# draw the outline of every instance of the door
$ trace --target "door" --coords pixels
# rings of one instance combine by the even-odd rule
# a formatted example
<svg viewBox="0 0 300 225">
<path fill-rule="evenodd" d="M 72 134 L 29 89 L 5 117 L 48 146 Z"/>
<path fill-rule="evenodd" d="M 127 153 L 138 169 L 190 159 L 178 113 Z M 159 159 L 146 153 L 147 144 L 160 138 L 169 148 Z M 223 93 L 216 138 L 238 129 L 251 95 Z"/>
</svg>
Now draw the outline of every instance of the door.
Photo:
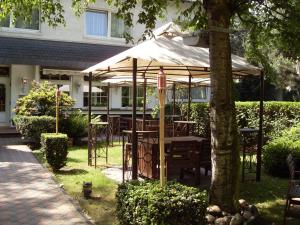
<svg viewBox="0 0 300 225">
<path fill-rule="evenodd" d="M 10 118 L 9 113 L 10 115 L 9 100 L 9 92 L 10 88 L 9 81 L 9 77 L 0 77 L 0 126 L 8 126 L 10 123 Z"/>
</svg>

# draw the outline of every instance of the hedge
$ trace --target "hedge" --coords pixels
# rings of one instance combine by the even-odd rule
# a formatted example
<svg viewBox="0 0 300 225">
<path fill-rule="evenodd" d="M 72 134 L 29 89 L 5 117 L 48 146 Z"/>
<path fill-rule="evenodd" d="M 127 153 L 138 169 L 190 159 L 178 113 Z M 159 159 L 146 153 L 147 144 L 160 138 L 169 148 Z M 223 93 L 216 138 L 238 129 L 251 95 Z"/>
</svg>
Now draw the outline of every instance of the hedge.
<svg viewBox="0 0 300 225">
<path fill-rule="evenodd" d="M 289 154 L 292 154 L 295 159 L 300 159 L 300 125 L 287 129 L 282 132 L 282 136 L 274 139 L 270 141 L 264 146 L 263 151 L 263 156 L 262 158 L 266 172 L 274 176 L 284 177 L 288 177 L 288 169 L 286 159 Z"/>
<path fill-rule="evenodd" d="M 57 171 L 61 168 L 66 165 L 67 160 L 68 148 L 68 138 L 66 134 L 57 133 L 44 133 L 42 134 L 41 135 L 41 143 L 42 149 L 44 152 L 46 156 L 46 160 L 53 170 L 53 171 Z"/>
<path fill-rule="evenodd" d="M 197 188 L 189 187 L 176 183 L 168 183 L 165 187 L 161 187 L 158 181 L 146 182 L 133 181 L 121 184 L 120 184 L 116 193 L 117 205 L 116 214 L 118 219 L 119 225 L 147 225 L 151 224 L 156 225 L 205 225 L 205 215 L 208 204 L 208 196 L 205 190 L 201 192 Z"/>
<path fill-rule="evenodd" d="M 264 102 L 264 133 L 266 137 L 270 138 L 274 138 L 279 136 L 282 130 L 291 127 L 300 122 L 300 102 Z M 237 120 L 239 128 L 246 127 L 258 127 L 259 121 L 259 102 L 236 102 L 236 112 Z M 210 131 L 209 126 L 209 110 L 208 103 L 191 103 L 191 119 L 196 121 L 200 125 L 197 131 L 198 134 L 204 136 L 209 136 Z M 185 115 L 187 114 L 187 104 L 183 104 L 181 108 L 182 114 Z"/>
<path fill-rule="evenodd" d="M 46 133 L 53 132 L 55 129 L 55 118 L 50 116 L 23 116 L 17 115 L 19 116 L 15 116 L 13 120 L 16 126 L 16 128 L 20 133 L 24 139 L 32 143 L 32 147 L 35 148 L 39 148 L 40 146 L 40 139 L 41 133 Z"/>
</svg>

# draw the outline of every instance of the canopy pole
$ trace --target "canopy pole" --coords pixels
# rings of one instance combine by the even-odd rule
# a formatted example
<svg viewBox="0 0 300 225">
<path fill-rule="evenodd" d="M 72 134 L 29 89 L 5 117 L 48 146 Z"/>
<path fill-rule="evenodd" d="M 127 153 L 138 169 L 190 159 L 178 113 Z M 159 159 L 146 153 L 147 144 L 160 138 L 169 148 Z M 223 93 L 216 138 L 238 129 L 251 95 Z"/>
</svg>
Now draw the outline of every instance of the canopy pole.
<svg viewBox="0 0 300 225">
<path fill-rule="evenodd" d="M 191 75 L 189 75 L 188 91 L 188 108 L 187 117 L 187 121 L 191 120 L 190 119 L 191 103 Z M 190 127 L 188 123 L 187 125 L 187 136 L 188 136 L 190 132 Z"/>
<path fill-rule="evenodd" d="M 145 119 L 146 115 L 146 100 L 147 96 L 146 92 L 147 84 L 147 78 L 144 77 L 143 90 L 143 119 L 142 130 L 144 131 L 146 127 L 145 121 L 146 117 Z"/>
<path fill-rule="evenodd" d="M 161 65 L 160 70 L 160 71 L 158 75 L 158 87 L 159 105 L 160 109 L 159 128 L 159 146 L 160 154 L 159 152 L 160 160 L 160 184 L 161 186 L 165 186 L 166 182 L 165 153 L 165 104 L 166 92 L 165 75 L 163 71 L 163 67 Z"/>
<path fill-rule="evenodd" d="M 107 120 L 108 122 L 108 117 L 110 114 L 110 84 L 108 81 L 107 88 Z"/>
<path fill-rule="evenodd" d="M 91 102 L 92 84 L 92 72 L 89 72 L 88 81 L 89 79 L 88 85 L 89 83 L 88 89 L 89 93 L 88 91 L 88 166 L 91 166 L 92 164 L 92 145 L 91 124 Z"/>
<path fill-rule="evenodd" d="M 261 179 L 261 158 L 263 142 L 263 121 L 264 105 L 263 100 L 264 102 L 264 73 L 265 72 L 261 71 L 260 80 L 260 101 L 259 120 L 259 127 L 258 140 L 257 157 L 256 176 L 256 181 L 260 181 Z"/>
<path fill-rule="evenodd" d="M 175 101 L 176 95 L 176 85 L 174 81 L 173 86 L 173 94 L 172 92 L 173 96 L 173 115 L 177 114 L 176 113 L 176 99 Z"/>
<path fill-rule="evenodd" d="M 109 116 L 110 114 L 110 84 L 108 81 L 107 86 L 107 121 L 108 125 L 107 123 L 106 137 L 106 141 L 107 147 L 110 143 L 111 140 L 111 146 L 113 147 L 113 118 L 110 120 Z"/>
<path fill-rule="evenodd" d="M 133 58 L 133 85 L 133 94 L 132 113 L 132 178 L 133 180 L 137 180 L 138 176 L 138 157 L 137 150 L 138 152 L 137 146 L 137 142 L 136 123 L 136 112 L 137 92 L 137 59 L 135 58 Z"/>
</svg>

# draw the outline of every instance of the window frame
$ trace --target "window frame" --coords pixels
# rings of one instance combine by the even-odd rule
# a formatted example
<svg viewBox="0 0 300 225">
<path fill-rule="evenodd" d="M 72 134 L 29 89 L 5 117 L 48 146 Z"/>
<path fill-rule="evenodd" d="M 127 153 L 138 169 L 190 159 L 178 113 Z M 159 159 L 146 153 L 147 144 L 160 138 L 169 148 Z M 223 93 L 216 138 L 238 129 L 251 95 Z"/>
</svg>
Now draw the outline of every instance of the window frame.
<svg viewBox="0 0 300 225">
<path fill-rule="evenodd" d="M 10 13 L 9 20 L 9 27 L 4 27 L 0 26 L 0 31 L 11 32 L 28 33 L 40 33 L 41 31 L 41 16 L 40 9 L 38 9 L 39 13 L 38 22 L 38 29 L 32 29 L 20 28 L 14 27 L 17 25 L 13 23 L 13 12 Z"/>
<path fill-rule="evenodd" d="M 192 96 L 192 92 L 191 95 L 191 99 L 192 101 L 190 102 L 205 102 L 209 99 L 208 92 L 208 87 L 206 86 L 194 86 L 193 88 L 192 86 L 192 90 L 194 88 L 204 88 L 205 92 L 205 98 L 193 98 Z M 186 94 L 186 96 L 180 96 L 178 97 L 176 93 L 176 99 L 179 99 L 179 101 L 186 102 L 188 102 L 188 88 L 182 88 L 182 89 L 187 92 L 183 94 Z M 173 102 L 173 98 L 172 89 L 171 92 L 171 97 L 172 95 L 171 99 Z"/>
<path fill-rule="evenodd" d="M 121 109 L 130 109 L 132 108 L 133 92 L 133 88 L 130 86 L 122 86 L 121 89 Z M 143 87 L 141 86 L 137 86 L 137 108 L 142 108 L 143 106 L 142 102 L 143 100 L 143 95 L 139 96 L 138 93 L 139 93 L 139 89 L 140 89 L 142 94 L 143 92 Z M 123 88 L 129 88 L 129 96 L 127 97 L 128 96 L 123 96 Z M 123 106 L 123 98 L 128 98 L 129 100 L 129 105 L 127 106 Z M 139 101 L 141 101 L 141 105 L 139 105 Z"/>
<path fill-rule="evenodd" d="M 115 37 L 111 36 L 112 22 L 112 14 L 117 12 L 102 8 L 87 8 L 84 13 L 84 37 L 87 38 L 91 39 L 104 40 L 115 41 L 119 42 L 121 41 L 125 43 L 125 38 L 123 37 Z M 107 36 L 103 36 L 91 35 L 87 34 L 87 27 L 86 12 L 106 12 L 107 14 Z M 124 26 L 124 32 L 125 30 L 125 24 Z"/>
<path fill-rule="evenodd" d="M 107 107 L 107 103 L 109 98 L 108 99 L 109 94 L 108 87 L 106 86 L 94 84 L 93 87 L 95 87 L 103 89 L 105 88 L 106 91 L 104 92 L 94 92 L 90 93 L 92 94 L 91 98 L 92 102 L 93 103 L 93 99 L 95 98 L 99 98 L 100 100 L 100 104 L 101 104 L 103 98 L 106 98 L 106 104 L 102 105 L 94 105 L 92 104 L 91 107 L 98 109 L 97 108 L 101 109 L 99 108 L 105 108 Z M 87 108 L 88 106 L 88 92 L 83 92 L 83 108 Z M 87 97 L 87 104 L 84 103 L 86 102 L 85 100 Z M 101 94 L 105 93 L 107 94 L 104 96 Z M 100 94 L 99 96 L 95 95 L 96 94 Z M 93 95 L 94 94 L 94 97 Z"/>
</svg>

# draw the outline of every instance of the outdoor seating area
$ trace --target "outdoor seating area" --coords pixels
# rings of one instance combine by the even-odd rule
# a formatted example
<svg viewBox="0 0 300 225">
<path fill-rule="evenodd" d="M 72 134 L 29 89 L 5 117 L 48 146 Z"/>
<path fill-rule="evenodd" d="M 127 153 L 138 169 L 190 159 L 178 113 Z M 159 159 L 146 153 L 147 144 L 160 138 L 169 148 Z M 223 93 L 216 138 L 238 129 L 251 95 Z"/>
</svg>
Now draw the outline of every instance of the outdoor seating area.
<svg viewBox="0 0 300 225">
<path fill-rule="evenodd" d="M 178 28 L 173 23 L 169 23 L 155 32 L 156 39 L 149 40 L 110 58 L 83 71 L 89 74 L 89 90 L 91 90 L 94 80 L 100 79 L 110 87 L 117 85 L 123 86 L 125 82 L 133 86 L 132 113 L 131 117 L 110 114 L 109 105 L 107 105 L 107 114 L 104 118 L 108 123 L 108 140 L 112 144 L 115 137 L 123 136 L 123 180 L 130 180 L 139 177 L 150 179 L 171 180 L 174 176 L 175 180 L 182 180 L 184 173 L 194 174 L 195 184 L 200 184 L 200 167 L 204 168 L 204 175 L 208 174 L 212 167 L 209 159 L 210 153 L 210 138 L 201 136 L 198 132 L 201 128 L 196 121 L 191 120 L 191 90 L 192 86 L 210 85 L 209 54 L 204 48 L 181 45 L 182 39 L 177 34 Z M 262 86 L 263 78 L 259 68 L 251 65 L 238 56 L 232 55 L 233 68 L 233 78 L 241 79 L 250 75 L 259 77 Z M 261 98 L 260 105 L 260 120 L 256 140 L 255 157 L 257 161 L 252 166 L 251 162 L 254 158 L 254 152 L 250 157 L 250 169 L 255 166 L 255 180 L 259 181 L 261 172 L 262 122 L 263 103 Z M 160 105 L 159 118 L 150 118 L 146 115 L 147 87 L 154 87 L 157 81 L 158 97 Z M 184 86 L 188 91 L 187 113 L 183 115 L 176 115 L 176 87 Z M 173 102 L 166 102 L 172 105 L 173 115 L 166 115 L 161 109 L 165 107 L 166 95 L 166 89 L 172 90 Z M 141 117 L 137 116 L 137 86 L 143 86 L 143 104 Z M 181 148 L 185 148 L 185 154 L 171 152 Z M 88 106 L 89 121 L 91 121 L 92 106 Z M 89 145 L 89 152 L 94 152 L 92 145 Z M 162 178 L 161 169 L 166 177 Z M 130 174 L 130 177 L 124 177 L 124 174 Z M 189 57 L 191 51 L 196 53 Z M 245 172 L 243 168 L 243 181 L 245 176 Z M 89 99 L 92 93 L 89 92 Z"/>
</svg>

